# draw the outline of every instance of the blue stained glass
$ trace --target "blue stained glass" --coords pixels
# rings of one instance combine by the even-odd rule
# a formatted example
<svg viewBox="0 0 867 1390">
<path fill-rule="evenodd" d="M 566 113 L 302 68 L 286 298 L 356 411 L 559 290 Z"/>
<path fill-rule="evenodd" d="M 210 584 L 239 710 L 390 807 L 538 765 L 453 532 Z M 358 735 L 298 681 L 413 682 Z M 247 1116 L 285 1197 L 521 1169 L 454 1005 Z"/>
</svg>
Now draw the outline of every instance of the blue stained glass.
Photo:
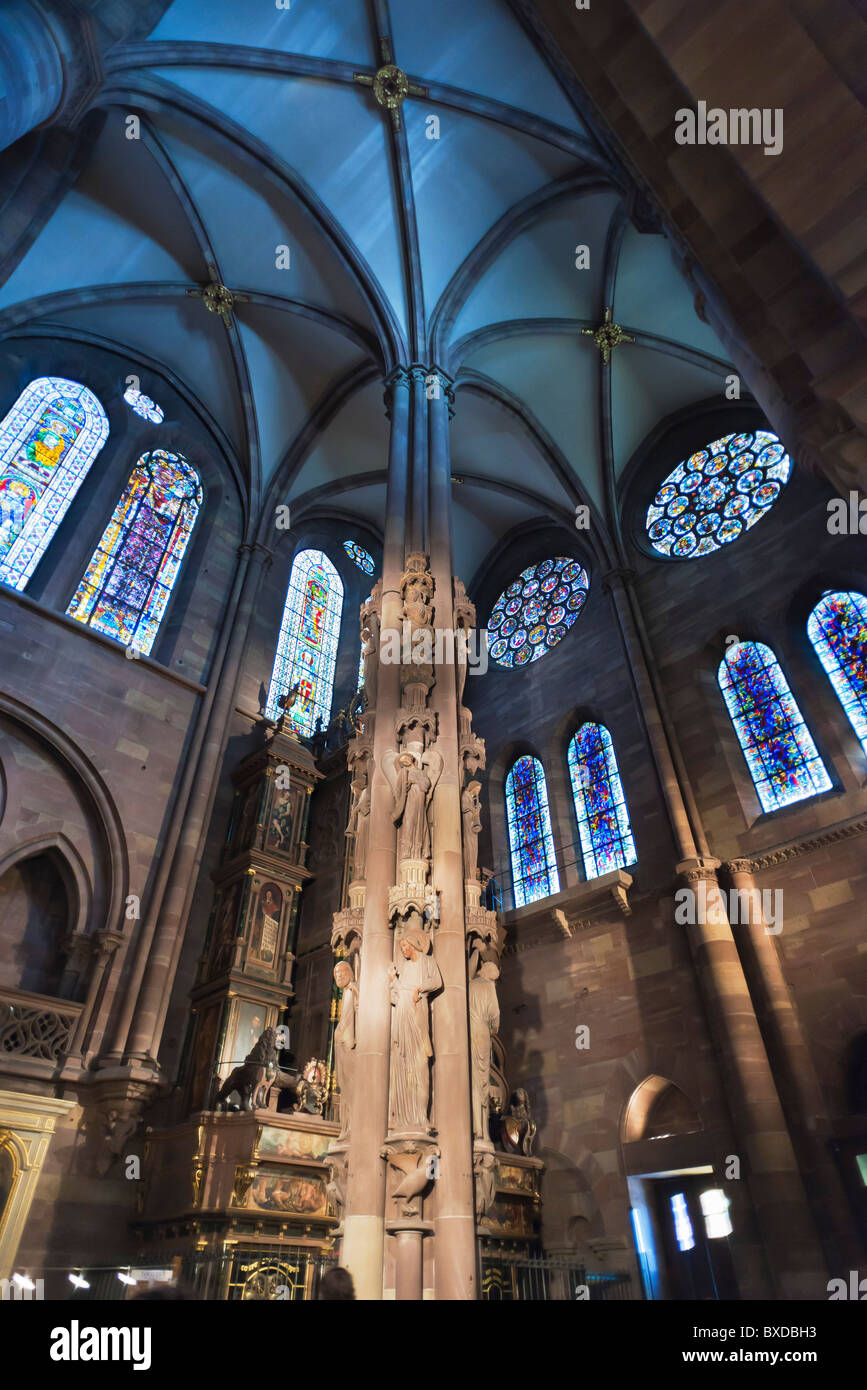
<svg viewBox="0 0 867 1390">
<path fill-rule="evenodd" d="M 202 489 L 198 474 L 181 455 L 154 449 L 138 461 L 66 613 L 96 630 L 145 654 L 150 654 L 202 502 Z"/>
<path fill-rule="evenodd" d="M 527 754 L 513 764 L 506 780 L 505 792 L 515 904 L 516 908 L 558 892 L 560 887 L 549 812 L 545 775 L 541 763 Z"/>
<path fill-rule="evenodd" d="M 60 378 L 43 377 L 28 384 L 0 425 L 0 581 L 22 592 L 108 436 L 109 428 L 105 412 L 94 394 L 80 383 Z"/>
<path fill-rule="evenodd" d="M 348 556 L 353 560 L 355 564 L 367 574 L 372 576 L 375 567 L 374 560 L 364 548 L 352 541 L 347 540 L 343 542 L 343 547 Z"/>
<path fill-rule="evenodd" d="M 299 553 L 293 563 L 277 647 L 266 709 L 267 717 L 276 720 L 282 712 L 277 699 L 298 684 L 299 696 L 288 713 L 289 721 L 304 735 L 313 735 L 318 716 L 324 729 L 329 722 L 343 599 L 343 586 L 334 565 L 321 551 L 308 550 Z"/>
<path fill-rule="evenodd" d="M 808 618 L 808 636 L 863 747 L 867 753 L 867 596 L 850 590 L 846 592 L 826 592 Z"/>
<path fill-rule="evenodd" d="M 766 645 L 744 641 L 729 647 L 718 671 L 718 681 L 764 811 L 769 812 L 830 789 L 832 783 L 774 654 Z"/>
<path fill-rule="evenodd" d="M 586 877 L 590 879 L 635 862 L 636 853 L 626 804 L 610 734 L 604 726 L 590 723 L 581 726 L 568 745 L 568 759 Z"/>
<path fill-rule="evenodd" d="M 677 465 L 659 488 L 646 514 L 646 531 L 655 551 L 670 558 L 695 558 L 713 552 L 744 534 L 770 509 L 791 474 L 791 460 L 777 436 L 761 429 L 720 438 Z"/>
<path fill-rule="evenodd" d="M 164 415 L 162 407 L 138 389 L 130 386 L 124 393 L 124 400 L 138 415 L 151 423 L 158 424 L 162 422 Z"/>
<path fill-rule="evenodd" d="M 590 582 L 587 573 L 579 563 L 566 557 L 560 557 L 526 568 L 494 604 L 487 626 L 490 655 L 498 664 L 509 667 L 522 666 L 541 657 L 562 639 L 575 621 L 587 597 Z"/>
</svg>

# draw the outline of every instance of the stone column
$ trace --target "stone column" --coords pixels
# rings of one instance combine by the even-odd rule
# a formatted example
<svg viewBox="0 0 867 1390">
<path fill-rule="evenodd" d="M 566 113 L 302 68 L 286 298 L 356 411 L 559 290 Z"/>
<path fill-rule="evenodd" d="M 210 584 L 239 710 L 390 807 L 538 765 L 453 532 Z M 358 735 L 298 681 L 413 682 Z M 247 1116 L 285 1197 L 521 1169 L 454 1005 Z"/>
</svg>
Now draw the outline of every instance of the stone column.
<svg viewBox="0 0 867 1390">
<path fill-rule="evenodd" d="M 356 1055 L 354 1072 L 361 1095 L 354 1106 L 349 1150 L 342 1260 L 352 1274 L 359 1300 L 382 1298 L 385 1206 L 385 1171 L 381 1151 L 388 1127 L 388 1093 L 391 1017 L 388 971 L 392 963 L 393 940 L 388 918 L 388 894 L 396 873 L 396 841 L 391 790 L 383 770 L 383 757 L 394 738 L 394 717 L 400 705 L 400 666 L 380 659 L 374 720 L 374 753 L 371 782 L 364 923 L 360 957 Z M 391 424 L 382 583 L 381 633 L 400 630 L 400 582 L 404 567 L 406 537 L 409 416 L 409 373 L 398 368 L 387 385 Z"/>
<path fill-rule="evenodd" d="M 435 1287 L 437 1299 L 476 1299 L 478 1290 L 473 1175 L 473 1155 L 461 805 L 461 769 L 455 664 L 438 665 L 431 701 L 438 718 L 437 746 L 445 761 L 433 802 L 432 883 L 439 893 L 440 918 L 436 936 L 436 957 L 445 987 L 433 1002 L 434 1112 L 441 1155 L 435 1190 Z M 449 435 L 449 383 L 438 373 L 439 388 L 428 402 L 430 563 L 436 586 L 434 595 L 436 627 L 454 629 L 453 564 Z"/>
<path fill-rule="evenodd" d="M 691 859 L 676 866 L 679 876 L 694 895 L 695 909 L 686 928 L 719 1057 L 744 1179 L 748 1184 L 777 1298 L 814 1299 L 822 1293 L 825 1263 L 770 1064 L 717 879 L 718 859 Z"/>
<path fill-rule="evenodd" d="M 720 1063 L 735 1136 L 778 1297 L 816 1298 L 816 1271 L 824 1268 L 824 1260 L 750 992 L 739 956 L 716 874 L 720 861 L 706 853 L 706 840 L 682 764 L 680 775 L 654 690 L 640 628 L 635 623 L 621 570 L 606 576 L 614 603 L 678 850 L 683 859 L 676 870 L 701 906 L 685 929 Z"/>
<path fill-rule="evenodd" d="M 809 1193 L 819 1233 L 823 1237 L 834 1274 L 839 1264 L 847 1269 L 860 1258 L 859 1247 L 851 1229 L 851 1215 L 837 1169 L 825 1145 L 831 1131 L 827 1110 L 801 1024 L 797 1006 L 786 979 L 776 929 L 784 927 L 784 921 L 775 921 L 770 930 L 751 860 L 738 858 L 724 866 L 740 899 L 735 938 L 795 1146 L 812 1178 Z"/>
<path fill-rule="evenodd" d="M 98 82 L 98 63 L 92 30 L 86 16 L 73 6 L 43 5 L 27 0 L 3 0 L 0 11 L 0 151 L 39 126 L 60 118 L 74 118 Z"/>
<path fill-rule="evenodd" d="M 411 455 L 412 471 L 410 518 L 410 533 L 407 548 L 407 552 L 426 552 L 428 495 L 428 458 L 426 372 L 424 366 L 414 365 L 411 369 L 412 437 Z"/>
</svg>

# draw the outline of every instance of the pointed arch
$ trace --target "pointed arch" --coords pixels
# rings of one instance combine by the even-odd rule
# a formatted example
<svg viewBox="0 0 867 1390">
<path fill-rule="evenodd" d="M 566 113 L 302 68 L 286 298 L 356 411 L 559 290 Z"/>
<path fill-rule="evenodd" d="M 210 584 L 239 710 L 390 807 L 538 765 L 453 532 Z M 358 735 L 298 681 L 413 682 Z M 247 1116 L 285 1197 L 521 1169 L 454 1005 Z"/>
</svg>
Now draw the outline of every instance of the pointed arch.
<svg viewBox="0 0 867 1390">
<path fill-rule="evenodd" d="M 30 381 L 0 424 L 0 582 L 23 591 L 110 432 L 106 414 L 95 395 L 81 383 L 57 377 L 43 377 Z"/>
<path fill-rule="evenodd" d="M 809 639 L 863 748 L 867 754 L 867 595 L 854 591 L 827 591 L 809 614 L 807 626 Z"/>
<path fill-rule="evenodd" d="M 68 608 L 68 615 L 98 631 L 147 655 L 151 651 L 203 500 L 200 477 L 182 456 L 158 449 L 143 455 L 137 463 Z"/>
<path fill-rule="evenodd" d="M 336 568 L 323 552 L 306 549 L 295 556 L 291 572 L 266 707 L 266 715 L 273 720 L 281 715 L 278 699 L 298 685 L 298 696 L 288 713 L 288 718 L 298 731 L 307 735 L 314 734 L 317 716 L 323 728 L 329 723 L 343 600 L 343 585 Z"/>
<path fill-rule="evenodd" d="M 506 779 L 505 794 L 515 908 L 561 891 L 556 861 L 544 770 L 539 759 L 525 754 L 514 762 Z"/>
<path fill-rule="evenodd" d="M 588 880 L 635 862 L 637 857 L 626 803 L 610 733 L 602 724 L 584 723 L 573 736 L 568 745 L 567 755 L 585 873 Z"/>
<path fill-rule="evenodd" d="M 718 681 L 763 809 L 770 812 L 830 789 L 832 782 L 774 653 L 763 643 L 739 642 L 730 646 L 718 670 Z"/>
</svg>

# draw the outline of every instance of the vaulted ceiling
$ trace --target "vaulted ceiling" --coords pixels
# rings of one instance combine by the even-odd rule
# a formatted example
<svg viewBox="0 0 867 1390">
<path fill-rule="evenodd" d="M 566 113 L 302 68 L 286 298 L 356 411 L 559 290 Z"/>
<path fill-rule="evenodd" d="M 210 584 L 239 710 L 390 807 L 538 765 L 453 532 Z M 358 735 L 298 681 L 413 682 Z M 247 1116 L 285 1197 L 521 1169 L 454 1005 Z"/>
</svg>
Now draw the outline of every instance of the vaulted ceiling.
<svg viewBox="0 0 867 1390">
<path fill-rule="evenodd" d="M 592 126 L 581 96 L 555 74 L 520 22 L 522 0 L 441 0 L 426 6 L 415 0 L 292 0 L 290 8 L 225 0 L 175 0 L 147 40 L 108 51 L 106 82 L 94 102 L 107 116 L 85 164 L 0 287 L 0 334 L 30 325 L 107 344 L 125 355 L 145 391 L 159 400 L 162 368 L 175 377 L 239 462 L 252 518 L 275 496 L 302 512 L 330 508 L 380 529 L 389 428 L 382 407 L 382 379 L 397 363 L 434 362 L 458 379 L 452 435 L 457 571 L 470 581 L 507 534 L 541 516 L 569 519 L 582 500 L 607 513 L 615 480 L 647 432 L 673 410 L 721 394 L 729 366 L 717 337 L 697 315 L 664 236 L 635 229 L 627 178 Z M 406 98 L 397 129 L 366 83 L 389 56 L 427 93 Z M 635 341 L 615 350 L 609 375 L 586 328 L 598 325 L 606 304 Z M 228 326 L 189 290 L 217 280 L 239 296 Z M 127 139 L 129 114 L 140 116 L 140 139 Z M 589 268 L 576 268 L 576 247 L 589 247 Z"/>
</svg>

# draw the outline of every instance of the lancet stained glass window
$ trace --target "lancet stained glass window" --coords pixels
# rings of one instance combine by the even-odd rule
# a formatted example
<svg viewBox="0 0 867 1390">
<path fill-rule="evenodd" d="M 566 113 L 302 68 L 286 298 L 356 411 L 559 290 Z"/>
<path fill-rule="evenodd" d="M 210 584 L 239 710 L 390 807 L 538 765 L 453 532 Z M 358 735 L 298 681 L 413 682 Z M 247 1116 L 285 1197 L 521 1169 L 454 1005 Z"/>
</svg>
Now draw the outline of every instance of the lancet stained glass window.
<svg viewBox="0 0 867 1390">
<path fill-rule="evenodd" d="M 863 747 L 867 753 L 867 597 L 857 591 L 825 593 L 810 615 L 808 621 L 808 636 Z"/>
<path fill-rule="evenodd" d="M 505 590 L 494 605 L 487 626 L 490 655 L 498 664 L 511 667 L 523 665 L 538 659 L 559 642 L 575 621 L 587 597 L 590 582 L 586 572 L 578 562 L 565 557 L 547 559 L 526 569 Z"/>
<path fill-rule="evenodd" d="M 329 722 L 343 599 L 343 586 L 335 567 L 321 551 L 310 550 L 299 553 L 294 560 L 285 605 L 266 709 L 269 718 L 278 719 L 281 712 L 277 700 L 296 685 L 300 687 L 299 694 L 288 714 L 289 719 L 302 734 L 313 735 L 317 716 L 323 729 Z"/>
<path fill-rule="evenodd" d="M 647 534 L 655 550 L 669 558 L 695 558 L 713 552 L 739 538 L 759 520 L 776 501 L 791 472 L 792 462 L 776 435 L 763 430 L 728 435 L 712 442 L 676 466 L 657 491 L 646 517 Z"/>
<path fill-rule="evenodd" d="M 28 384 L 0 425 L 0 581 L 23 591 L 109 433 L 108 419 L 94 393 L 79 383 L 61 378 L 42 377 Z"/>
<path fill-rule="evenodd" d="M 764 811 L 769 812 L 830 789 L 832 783 L 781 669 L 772 651 L 762 643 L 740 642 L 729 647 L 718 671 L 718 681 Z"/>
<path fill-rule="evenodd" d="M 102 633 L 145 654 L 150 654 L 202 502 L 202 487 L 197 473 L 182 456 L 159 449 L 141 456 L 107 526 L 67 612 L 71 616 Z"/>
<path fill-rule="evenodd" d="M 375 566 L 373 559 L 365 549 L 353 541 L 347 540 L 343 542 L 343 547 L 346 553 L 362 571 L 369 575 L 373 575 Z"/>
<path fill-rule="evenodd" d="M 626 804 L 610 734 L 603 725 L 587 723 L 576 732 L 568 745 L 568 760 L 585 872 L 588 880 L 636 861 L 636 853 Z"/>
<path fill-rule="evenodd" d="M 538 759 L 525 754 L 514 763 L 506 780 L 505 792 L 515 906 L 519 907 L 559 891 L 560 886 L 553 841 L 544 770 Z"/>
</svg>

